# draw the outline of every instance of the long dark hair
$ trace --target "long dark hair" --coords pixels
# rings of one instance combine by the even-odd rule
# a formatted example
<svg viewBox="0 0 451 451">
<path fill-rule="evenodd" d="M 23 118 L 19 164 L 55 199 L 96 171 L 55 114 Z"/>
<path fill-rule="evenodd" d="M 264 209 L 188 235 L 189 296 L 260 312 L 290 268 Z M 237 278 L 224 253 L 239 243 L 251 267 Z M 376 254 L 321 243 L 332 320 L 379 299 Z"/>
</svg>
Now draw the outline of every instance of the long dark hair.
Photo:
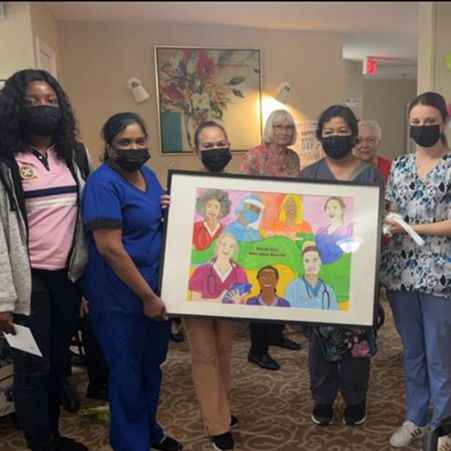
<svg viewBox="0 0 451 451">
<path fill-rule="evenodd" d="M 409 105 L 408 112 L 409 116 L 411 111 L 415 106 L 420 105 L 429 106 L 434 108 L 438 110 L 444 122 L 448 119 L 448 112 L 446 102 L 443 96 L 435 92 L 426 92 L 419 95 L 412 100 Z M 448 147 L 447 139 L 444 131 L 441 135 L 441 140 L 444 146 Z"/>
<path fill-rule="evenodd" d="M 127 126 L 134 124 L 138 124 L 140 127 L 146 138 L 148 138 L 148 134 L 143 120 L 137 113 L 129 112 L 121 112 L 123 113 L 118 113 L 110 117 L 105 123 L 102 129 L 101 136 L 104 141 L 104 154 L 102 158 L 105 161 L 109 159 L 109 155 L 107 149 L 107 145 L 111 145 L 112 142 L 116 135 L 123 131 Z"/>
<path fill-rule="evenodd" d="M 61 118 L 52 135 L 55 151 L 59 158 L 69 162 L 72 158 L 77 141 L 78 127 L 71 105 L 67 96 L 56 79 L 50 74 L 43 70 L 26 69 L 15 73 L 8 79 L 0 93 L 0 157 L 11 160 L 16 153 L 25 151 L 29 146 L 28 134 L 21 120 L 25 106 L 25 94 L 28 84 L 35 81 L 45 81 L 56 93 L 61 113 Z"/>
</svg>

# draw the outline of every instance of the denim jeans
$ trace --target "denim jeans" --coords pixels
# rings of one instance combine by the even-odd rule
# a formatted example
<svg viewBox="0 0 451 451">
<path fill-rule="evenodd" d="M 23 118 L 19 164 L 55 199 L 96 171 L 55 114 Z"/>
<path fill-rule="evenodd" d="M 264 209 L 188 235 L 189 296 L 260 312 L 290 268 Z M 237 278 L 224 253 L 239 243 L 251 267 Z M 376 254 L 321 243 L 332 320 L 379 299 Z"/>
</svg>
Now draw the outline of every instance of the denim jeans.
<svg viewBox="0 0 451 451">
<path fill-rule="evenodd" d="M 40 357 L 13 349 L 14 375 L 14 383 L 13 390 L 16 413 L 19 424 L 23 431 L 28 447 L 35 451 L 42 451 L 50 448 L 58 431 L 59 414 L 66 369 L 70 340 L 74 333 L 80 305 L 81 291 L 78 286 L 67 279 L 67 270 L 50 271 L 32 269 L 32 280 L 31 312 L 29 317 L 17 314 L 14 319 L 16 323 L 29 327 L 44 357 Z"/>
</svg>

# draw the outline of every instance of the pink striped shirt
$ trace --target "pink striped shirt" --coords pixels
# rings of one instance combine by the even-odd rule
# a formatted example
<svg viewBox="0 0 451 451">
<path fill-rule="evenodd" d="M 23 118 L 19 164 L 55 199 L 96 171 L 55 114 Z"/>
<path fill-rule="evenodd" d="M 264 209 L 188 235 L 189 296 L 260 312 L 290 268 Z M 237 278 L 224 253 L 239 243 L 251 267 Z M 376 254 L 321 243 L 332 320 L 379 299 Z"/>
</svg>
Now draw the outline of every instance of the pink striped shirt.
<svg viewBox="0 0 451 451">
<path fill-rule="evenodd" d="M 72 246 L 77 216 L 77 186 L 71 172 L 66 163 L 58 158 L 54 148 L 50 147 L 47 151 L 47 159 L 32 148 L 28 152 L 16 153 L 16 161 L 18 165 L 24 192 L 26 209 L 29 228 L 29 251 L 31 267 L 36 269 L 55 270 L 63 269 L 67 266 L 69 254 Z"/>
</svg>

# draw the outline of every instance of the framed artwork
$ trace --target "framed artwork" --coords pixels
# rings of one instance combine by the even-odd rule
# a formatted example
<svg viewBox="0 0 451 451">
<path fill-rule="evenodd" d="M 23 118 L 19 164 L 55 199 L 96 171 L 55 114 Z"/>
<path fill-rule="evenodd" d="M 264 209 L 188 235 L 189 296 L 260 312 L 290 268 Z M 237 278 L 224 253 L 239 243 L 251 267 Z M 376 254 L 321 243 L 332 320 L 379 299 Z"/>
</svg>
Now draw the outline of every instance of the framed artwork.
<svg viewBox="0 0 451 451">
<path fill-rule="evenodd" d="M 260 49 L 232 49 L 155 46 L 156 85 L 161 154 L 182 155 L 193 151 L 195 130 L 200 123 L 207 120 L 213 120 L 224 126 L 228 133 L 232 151 L 245 151 L 261 142 L 262 131 L 261 116 L 261 74 Z"/>
<path fill-rule="evenodd" d="M 339 183 L 225 174 L 215 175 L 200 172 L 171 170 L 169 174 L 169 188 L 171 203 L 167 213 L 160 279 L 161 296 L 167 307 L 168 313 L 177 316 L 190 316 L 297 322 L 364 327 L 373 325 L 378 273 L 381 229 L 382 195 L 379 187 L 346 182 Z"/>
</svg>

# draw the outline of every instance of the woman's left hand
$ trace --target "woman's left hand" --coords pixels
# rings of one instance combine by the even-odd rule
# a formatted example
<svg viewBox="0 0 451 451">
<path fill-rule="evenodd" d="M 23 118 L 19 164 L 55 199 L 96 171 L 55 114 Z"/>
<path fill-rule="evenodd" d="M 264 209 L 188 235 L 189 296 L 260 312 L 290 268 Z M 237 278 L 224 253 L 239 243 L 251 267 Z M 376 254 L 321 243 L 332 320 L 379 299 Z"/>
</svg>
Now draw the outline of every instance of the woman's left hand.
<svg viewBox="0 0 451 451">
<path fill-rule="evenodd" d="M 169 194 L 163 194 L 160 198 L 160 204 L 162 209 L 166 209 L 169 207 L 171 198 Z"/>
</svg>

